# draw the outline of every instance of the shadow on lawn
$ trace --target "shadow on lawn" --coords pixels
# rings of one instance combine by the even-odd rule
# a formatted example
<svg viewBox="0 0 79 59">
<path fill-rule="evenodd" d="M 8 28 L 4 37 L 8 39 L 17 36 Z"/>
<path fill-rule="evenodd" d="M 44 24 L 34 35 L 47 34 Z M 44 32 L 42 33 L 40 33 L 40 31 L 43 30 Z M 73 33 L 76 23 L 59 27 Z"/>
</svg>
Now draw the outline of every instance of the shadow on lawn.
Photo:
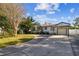
<svg viewBox="0 0 79 59">
<path fill-rule="evenodd" d="M 29 41 L 33 39 L 34 38 L 21 38 L 23 39 L 19 39 L 21 43 Z"/>
<path fill-rule="evenodd" d="M 10 45 L 15 45 L 19 43 L 23 43 L 31 40 L 34 38 L 21 38 L 23 39 L 19 39 L 16 41 L 11 41 L 6 43 L 0 44 L 0 48 L 2 48 L 6 47 Z"/>
</svg>

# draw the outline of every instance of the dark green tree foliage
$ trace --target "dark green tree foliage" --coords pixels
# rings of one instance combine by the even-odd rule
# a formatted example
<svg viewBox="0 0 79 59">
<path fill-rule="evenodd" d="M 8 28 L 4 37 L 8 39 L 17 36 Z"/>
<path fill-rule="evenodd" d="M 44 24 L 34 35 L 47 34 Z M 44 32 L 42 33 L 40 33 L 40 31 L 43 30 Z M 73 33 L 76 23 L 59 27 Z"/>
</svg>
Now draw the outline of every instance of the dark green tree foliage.
<svg viewBox="0 0 79 59">
<path fill-rule="evenodd" d="M 20 23 L 19 28 L 21 31 L 22 29 L 24 33 L 29 33 L 30 31 L 33 27 L 34 22 L 35 22 L 32 17 L 28 16 L 30 17 L 24 18 L 23 18 L 21 23 Z"/>
<path fill-rule="evenodd" d="M 2 28 L 2 31 L 6 32 L 10 34 L 12 34 L 13 30 L 11 25 L 6 16 L 0 16 L 0 28 Z"/>
<path fill-rule="evenodd" d="M 73 21 L 75 21 L 74 25 L 77 26 L 79 26 L 79 17 L 78 17 Z"/>
</svg>

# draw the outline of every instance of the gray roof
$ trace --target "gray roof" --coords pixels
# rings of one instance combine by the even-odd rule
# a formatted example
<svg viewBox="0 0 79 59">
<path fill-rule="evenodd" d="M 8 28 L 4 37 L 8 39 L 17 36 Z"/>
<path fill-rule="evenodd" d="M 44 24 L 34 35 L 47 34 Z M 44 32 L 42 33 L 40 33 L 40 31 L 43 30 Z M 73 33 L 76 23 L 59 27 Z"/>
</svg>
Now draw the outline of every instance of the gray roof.
<svg viewBox="0 0 79 59">
<path fill-rule="evenodd" d="M 70 26 L 70 23 L 63 22 L 59 22 L 61 23 L 56 24 L 56 26 Z"/>
<path fill-rule="evenodd" d="M 57 24 L 46 24 L 46 23 L 41 26 L 48 26 L 46 27 L 51 26 L 70 26 L 70 23 L 62 22 L 61 22 Z"/>
</svg>

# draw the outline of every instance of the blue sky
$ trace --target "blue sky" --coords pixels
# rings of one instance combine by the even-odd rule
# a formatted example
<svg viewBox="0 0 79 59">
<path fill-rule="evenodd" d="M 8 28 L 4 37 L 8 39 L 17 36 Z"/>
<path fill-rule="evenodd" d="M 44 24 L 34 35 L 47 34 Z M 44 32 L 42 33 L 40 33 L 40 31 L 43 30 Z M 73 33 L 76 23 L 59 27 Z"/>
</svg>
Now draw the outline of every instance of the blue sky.
<svg viewBox="0 0 79 59">
<path fill-rule="evenodd" d="M 59 3 L 61 4 L 57 3 L 58 4 L 54 3 L 25 3 L 27 4 L 23 4 L 23 6 L 26 12 L 26 16 L 32 16 L 35 21 L 36 19 L 36 21 L 41 23 L 42 25 L 44 22 L 53 23 L 64 22 L 73 23 L 73 20 L 77 17 L 79 16 L 79 4 L 77 3 Z"/>
</svg>

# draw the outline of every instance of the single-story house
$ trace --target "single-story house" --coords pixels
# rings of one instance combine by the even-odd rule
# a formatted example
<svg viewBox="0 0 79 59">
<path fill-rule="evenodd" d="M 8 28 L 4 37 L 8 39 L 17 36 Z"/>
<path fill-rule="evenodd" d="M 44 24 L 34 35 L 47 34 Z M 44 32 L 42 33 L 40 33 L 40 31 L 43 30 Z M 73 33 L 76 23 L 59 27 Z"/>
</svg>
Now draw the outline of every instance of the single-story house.
<svg viewBox="0 0 79 59">
<path fill-rule="evenodd" d="M 64 35 L 69 35 L 69 28 L 70 24 L 65 22 L 61 22 L 57 24 L 52 24 L 45 22 L 44 24 L 39 27 L 41 27 L 40 31 L 41 30 L 44 32 L 49 32 L 47 33 L 51 34 Z"/>
</svg>

